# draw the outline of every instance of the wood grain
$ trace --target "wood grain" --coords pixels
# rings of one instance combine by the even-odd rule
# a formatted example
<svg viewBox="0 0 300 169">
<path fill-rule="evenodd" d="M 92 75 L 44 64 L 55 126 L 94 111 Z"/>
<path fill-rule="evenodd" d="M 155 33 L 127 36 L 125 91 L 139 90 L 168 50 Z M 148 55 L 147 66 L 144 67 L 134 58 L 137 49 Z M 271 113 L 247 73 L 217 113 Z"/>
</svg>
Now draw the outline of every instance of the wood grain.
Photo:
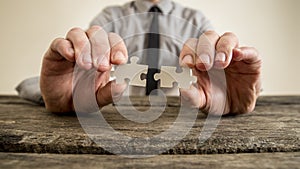
<svg viewBox="0 0 300 169">
<path fill-rule="evenodd" d="M 224 169 L 232 168 L 237 169 L 246 169 L 253 168 L 258 169 L 262 168 L 275 169 L 280 169 L 284 168 L 291 169 L 295 169 L 299 168 L 300 152 L 294 153 L 267 153 L 233 154 L 226 154 L 204 155 L 161 155 L 148 158 L 136 159 L 126 158 L 118 156 L 106 155 L 73 155 L 51 154 L 15 153 L 0 153 L 0 168 L 21 169 L 43 168 L 54 169 L 63 169 L 68 168 L 79 169 L 83 168 L 88 169 L 110 169 L 114 168 L 119 169 L 146 169 L 153 168 L 176 169 L 205 169 L 209 168 Z"/>
<path fill-rule="evenodd" d="M 300 152 L 300 96 L 286 96 L 284 97 L 261 97 L 258 102 L 255 111 L 249 114 L 232 117 L 223 117 L 219 123 L 217 128 L 209 139 L 203 143 L 199 143 L 198 137 L 205 122 L 206 116 L 200 113 L 193 127 L 187 136 L 179 142 L 176 146 L 165 151 L 163 154 L 213 154 L 236 153 L 252 153 L 275 152 Z M 75 114 L 67 114 L 59 115 L 47 112 L 43 107 L 21 99 L 14 96 L 0 96 L 0 152 L 39 153 L 80 154 L 112 154 L 91 140 L 81 127 Z M 140 124 L 131 122 L 120 115 L 112 105 L 108 106 L 102 111 L 106 120 L 116 130 L 126 135 L 134 137 L 152 137 L 162 132 L 170 127 L 173 123 L 177 116 L 179 107 L 178 98 L 168 98 L 168 106 L 162 116 L 153 122 L 148 124 Z M 142 110 L 148 109 L 148 100 L 142 97 L 137 97 L 132 99 L 137 109 Z M 129 106 L 125 103 L 120 103 L 119 106 L 126 111 Z M 108 142 L 118 138 L 107 138 Z M 94 115 L 86 115 L 90 118 Z"/>
</svg>

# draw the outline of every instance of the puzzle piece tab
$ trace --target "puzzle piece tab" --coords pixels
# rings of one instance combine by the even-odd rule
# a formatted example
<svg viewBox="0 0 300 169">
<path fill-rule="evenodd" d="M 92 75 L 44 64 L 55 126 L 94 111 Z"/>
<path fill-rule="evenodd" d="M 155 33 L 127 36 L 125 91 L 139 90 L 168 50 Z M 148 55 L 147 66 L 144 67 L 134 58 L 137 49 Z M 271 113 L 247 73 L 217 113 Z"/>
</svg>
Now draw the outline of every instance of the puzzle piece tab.
<svg viewBox="0 0 300 169">
<path fill-rule="evenodd" d="M 129 85 L 143 87 L 147 86 L 146 85 L 146 79 L 142 80 L 140 75 L 147 74 L 148 69 L 148 65 L 143 65 L 137 64 L 139 58 L 135 56 L 132 56 L 130 59 L 131 64 L 126 64 L 117 66 L 116 71 L 115 69 L 114 75 L 116 78 L 116 83 L 118 84 L 123 83 L 125 79 L 129 79 Z"/>
<path fill-rule="evenodd" d="M 192 75 L 192 70 L 189 68 L 182 68 L 182 72 L 181 73 L 177 73 L 176 71 L 176 67 L 164 66 L 161 67 L 161 72 L 154 75 L 154 79 L 156 80 L 160 80 L 160 87 L 171 88 L 173 87 L 173 83 L 176 82 L 178 83 L 178 87 L 181 88 L 188 89 L 192 83 L 195 83 L 197 79 L 196 77 Z"/>
</svg>

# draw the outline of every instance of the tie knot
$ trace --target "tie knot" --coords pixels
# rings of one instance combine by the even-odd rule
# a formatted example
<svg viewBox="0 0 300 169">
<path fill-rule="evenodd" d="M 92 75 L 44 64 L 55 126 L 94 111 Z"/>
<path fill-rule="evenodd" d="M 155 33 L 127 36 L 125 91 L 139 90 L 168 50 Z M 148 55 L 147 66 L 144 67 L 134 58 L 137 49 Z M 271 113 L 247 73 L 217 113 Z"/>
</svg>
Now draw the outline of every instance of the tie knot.
<svg viewBox="0 0 300 169">
<path fill-rule="evenodd" d="M 162 12 L 158 6 L 155 5 L 151 7 L 149 11 L 149 12 L 153 12 L 162 13 Z"/>
</svg>

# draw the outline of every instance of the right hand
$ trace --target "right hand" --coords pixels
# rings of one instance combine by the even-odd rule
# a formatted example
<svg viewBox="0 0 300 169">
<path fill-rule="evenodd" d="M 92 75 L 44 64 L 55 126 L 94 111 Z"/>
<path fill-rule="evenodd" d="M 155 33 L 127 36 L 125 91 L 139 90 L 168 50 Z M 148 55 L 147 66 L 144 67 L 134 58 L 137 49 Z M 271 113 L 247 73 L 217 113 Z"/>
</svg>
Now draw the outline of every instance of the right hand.
<svg viewBox="0 0 300 169">
<path fill-rule="evenodd" d="M 72 28 L 67 34 L 66 39 L 60 38 L 54 40 L 45 55 L 43 59 L 40 82 L 41 91 L 47 110 L 54 112 L 69 112 L 74 111 L 74 107 L 73 103 L 72 94 L 73 72 L 76 64 L 83 71 L 94 69 L 97 73 L 95 84 L 97 103 L 100 108 L 112 102 L 115 97 L 120 97 L 126 88 L 128 84 L 117 84 L 113 81 L 109 81 L 112 64 L 118 65 L 127 63 L 128 56 L 126 47 L 121 37 L 114 33 L 106 33 L 100 26 L 94 26 L 85 31 L 79 28 Z"/>
</svg>

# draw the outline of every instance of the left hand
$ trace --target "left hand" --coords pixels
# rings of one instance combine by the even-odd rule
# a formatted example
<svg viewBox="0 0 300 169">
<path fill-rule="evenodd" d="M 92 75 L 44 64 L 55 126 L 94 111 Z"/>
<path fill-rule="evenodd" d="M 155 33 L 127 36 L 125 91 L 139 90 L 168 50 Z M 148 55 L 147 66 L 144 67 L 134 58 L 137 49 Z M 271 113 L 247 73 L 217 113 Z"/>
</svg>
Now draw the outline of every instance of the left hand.
<svg viewBox="0 0 300 169">
<path fill-rule="evenodd" d="M 189 39 L 185 44 L 180 55 L 180 65 L 189 67 L 193 69 L 193 73 L 197 78 L 197 85 L 193 86 L 187 90 L 181 89 L 181 94 L 185 100 L 200 108 L 204 113 L 223 114 L 239 114 L 251 112 L 254 110 L 256 102 L 260 92 L 261 86 L 260 75 L 261 77 L 261 66 L 262 62 L 256 49 L 251 47 L 239 47 L 238 38 L 232 33 L 226 33 L 220 36 L 214 31 L 207 31 L 198 38 L 200 39 Z M 225 109 L 220 110 L 221 105 L 225 103 Z M 220 80 L 223 75 L 223 81 Z"/>
</svg>

